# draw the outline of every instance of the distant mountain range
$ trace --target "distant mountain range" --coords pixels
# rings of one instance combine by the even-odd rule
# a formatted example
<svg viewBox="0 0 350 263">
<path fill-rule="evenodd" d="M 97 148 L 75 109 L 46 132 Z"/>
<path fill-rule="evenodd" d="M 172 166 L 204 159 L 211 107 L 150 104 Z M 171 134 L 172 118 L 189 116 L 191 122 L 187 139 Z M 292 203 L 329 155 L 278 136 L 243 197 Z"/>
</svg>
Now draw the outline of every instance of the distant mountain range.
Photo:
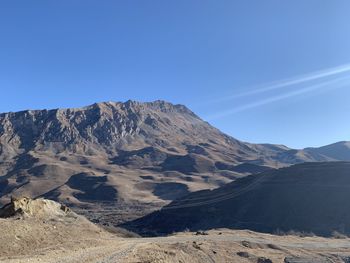
<svg viewBox="0 0 350 263">
<path fill-rule="evenodd" d="M 123 226 L 145 235 L 164 234 L 186 230 L 195 231 L 222 228 L 247 229 L 260 232 L 279 233 L 295 232 L 331 236 L 335 232 L 350 235 L 350 172 L 350 162 L 327 162 L 325 163 L 310 163 L 298 164 L 287 168 L 283 168 L 245 177 L 214 190 L 205 190 L 192 193 L 171 203 L 160 210 L 135 221 L 127 223 Z"/>
<path fill-rule="evenodd" d="M 183 105 L 175 105 L 162 101 L 146 103 L 127 101 L 98 103 L 82 108 L 74 109 L 32 110 L 0 114 L 0 202 L 6 203 L 11 195 L 35 197 L 41 196 L 79 207 L 98 207 L 111 206 L 120 210 L 118 216 L 123 215 L 121 221 L 129 219 L 128 215 L 139 216 L 148 212 L 146 208 L 155 209 L 191 192 L 199 190 L 216 188 L 244 176 L 304 162 L 344 161 L 350 159 L 350 142 L 342 142 L 319 148 L 307 148 L 303 150 L 294 150 L 282 145 L 246 143 L 228 136 L 201 119 Z"/>
</svg>

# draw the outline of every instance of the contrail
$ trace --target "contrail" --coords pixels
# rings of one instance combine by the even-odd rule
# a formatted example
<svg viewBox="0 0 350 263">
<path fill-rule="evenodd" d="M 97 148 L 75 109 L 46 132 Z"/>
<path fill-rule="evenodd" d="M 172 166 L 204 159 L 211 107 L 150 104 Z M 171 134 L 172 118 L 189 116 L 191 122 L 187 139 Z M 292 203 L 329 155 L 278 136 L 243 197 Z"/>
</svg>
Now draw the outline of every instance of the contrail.
<svg viewBox="0 0 350 263">
<path fill-rule="evenodd" d="M 285 99 L 303 94 L 312 91 L 324 88 L 332 84 L 335 84 L 344 80 L 350 80 L 349 76 L 345 77 L 338 78 L 330 81 L 329 81 L 318 84 L 313 85 L 302 89 L 297 90 L 283 94 L 265 99 L 238 107 L 237 107 L 233 109 L 221 112 L 209 116 L 205 119 L 210 120 L 217 119 L 223 117 L 246 110 L 264 105 L 268 104 Z M 345 87 L 343 86 L 348 83 L 346 83 L 339 86 L 333 87 L 331 88 L 338 88 Z"/>
<path fill-rule="evenodd" d="M 290 79 L 275 82 L 270 85 L 266 87 L 254 89 L 246 92 L 236 94 L 231 96 L 227 96 L 223 98 L 212 101 L 215 102 L 220 102 L 242 97 L 258 94 L 294 85 L 327 77 L 343 73 L 350 71 L 350 64 L 347 64 L 340 66 L 320 71 L 315 72 Z"/>
</svg>

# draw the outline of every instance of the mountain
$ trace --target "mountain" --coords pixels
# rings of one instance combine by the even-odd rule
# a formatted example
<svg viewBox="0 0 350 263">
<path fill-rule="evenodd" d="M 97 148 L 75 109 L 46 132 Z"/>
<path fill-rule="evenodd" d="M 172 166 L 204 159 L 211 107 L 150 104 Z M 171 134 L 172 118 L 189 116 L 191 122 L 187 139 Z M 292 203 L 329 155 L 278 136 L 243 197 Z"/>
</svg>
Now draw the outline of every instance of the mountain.
<svg viewBox="0 0 350 263">
<path fill-rule="evenodd" d="M 290 149 L 282 145 L 254 144 L 243 142 L 228 136 L 201 119 L 185 106 L 159 101 L 144 103 L 134 101 L 97 103 L 86 107 L 73 109 L 33 110 L 0 114 L 0 203 L 8 202 L 10 195 L 49 198 L 75 207 L 95 209 L 96 221 L 109 220 L 125 221 L 143 215 L 193 191 L 216 188 L 244 176 L 307 161 L 335 161 L 334 151 L 317 151 L 317 149 L 299 150 Z M 342 156 L 346 156 L 345 150 Z"/>
<path fill-rule="evenodd" d="M 3 202 L 9 199 L 10 195 L 43 196 L 74 204 L 83 204 L 93 202 L 125 202 L 129 205 L 132 200 L 137 205 L 142 199 L 146 203 L 156 202 L 158 206 L 190 191 L 206 188 L 213 188 L 228 182 L 245 173 L 244 167 L 235 167 L 245 161 L 252 162 L 260 158 L 258 151 L 244 143 L 229 137 L 202 120 L 184 106 L 158 101 L 147 103 L 130 101 L 123 103 L 99 103 L 79 109 L 33 110 L 0 114 L 0 192 Z M 269 167 L 253 165 L 247 168 L 247 174 L 252 170 L 265 170 Z M 269 164 L 270 160 L 266 158 L 262 163 Z M 169 195 L 169 189 L 173 192 Z"/>
<path fill-rule="evenodd" d="M 260 232 L 270 232 L 268 233 L 294 231 L 312 233 L 319 235 L 330 236 L 335 231 L 349 235 L 350 231 L 350 179 L 350 162 L 323 162 L 318 163 L 305 163 L 242 178 L 215 190 L 206 190 L 192 193 L 169 204 L 162 209 L 147 216 L 125 225 L 127 228 L 136 229 L 144 234 L 152 234 L 157 233 L 166 234 L 187 229 L 192 231 L 222 228 L 247 229 Z"/>
<path fill-rule="evenodd" d="M 346 161 L 350 160 L 350 142 L 343 141 L 341 142 L 340 142 L 325 146 L 317 148 L 307 148 L 303 151 L 314 155 L 323 156 L 330 159 L 341 161 Z"/>
</svg>

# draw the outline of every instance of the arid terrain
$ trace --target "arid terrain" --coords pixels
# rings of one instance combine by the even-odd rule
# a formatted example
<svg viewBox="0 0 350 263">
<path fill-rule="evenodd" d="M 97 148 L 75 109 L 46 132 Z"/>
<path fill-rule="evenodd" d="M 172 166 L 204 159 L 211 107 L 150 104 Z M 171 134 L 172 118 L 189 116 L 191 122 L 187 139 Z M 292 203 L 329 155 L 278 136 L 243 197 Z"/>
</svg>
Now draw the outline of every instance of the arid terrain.
<svg viewBox="0 0 350 263">
<path fill-rule="evenodd" d="M 260 263 L 279 262 L 302 263 L 313 262 L 347 262 L 350 258 L 350 239 L 328 239 L 316 237 L 278 236 L 257 233 L 249 231 L 219 230 L 210 231 L 204 235 L 197 235 L 193 233 L 181 233 L 167 237 L 145 238 L 124 238 L 108 233 L 101 229 L 97 230 L 95 226 L 79 225 L 71 225 L 61 222 L 41 222 L 31 219 L 25 219 L 13 221 L 3 218 L 0 222 L 1 229 L 5 230 L 0 238 L 0 262 L 60 262 L 64 263 L 73 262 L 104 262 L 108 263 L 125 262 L 199 262 L 256 262 Z"/>
<path fill-rule="evenodd" d="M 174 201 L 160 210 L 135 221 L 126 223 L 125 226 L 144 235 L 156 235 L 182 231 L 186 229 L 193 231 L 220 228 L 243 229 L 249 229 L 254 231 L 271 233 L 295 231 L 330 237 L 335 232 L 350 235 L 350 189 L 350 162 L 319 162 L 317 163 L 304 163 L 245 177 L 217 189 L 195 192 Z"/>
<path fill-rule="evenodd" d="M 350 0 L 277 1 L 273 0 L 181 0 L 107 0 L 11 1 L 0 1 L 0 263 L 350 263 L 350 124 L 347 120 L 350 108 Z"/>
<path fill-rule="evenodd" d="M 0 238 L 0 262 L 60 262 L 64 263 L 77 262 L 104 262 L 108 263 L 125 262 L 199 262 L 255 262 L 259 263 L 282 262 L 296 263 L 303 262 L 348 262 L 350 258 L 350 239 L 343 237 L 332 238 L 310 237 L 300 237 L 293 235 L 278 236 L 243 230 L 233 230 L 221 229 L 204 232 L 183 232 L 164 237 L 145 238 L 137 237 L 127 238 L 123 232 L 110 233 L 73 212 L 67 208 L 55 202 L 43 199 L 33 200 L 24 198 L 12 201 L 6 208 L 7 213 L 5 218 L 0 219 L 0 227 L 2 231 Z M 4 208 L 0 213 L 4 214 Z"/>
<path fill-rule="evenodd" d="M 340 142 L 326 147 L 295 150 L 282 145 L 254 144 L 243 142 L 228 136 L 201 119 L 183 105 L 175 105 L 162 101 L 146 103 L 127 101 L 98 103 L 82 108 L 72 109 L 32 110 L 0 114 L 0 203 L 5 204 L 12 196 L 45 197 L 68 205 L 99 224 L 115 225 L 144 216 L 168 204 L 174 200 L 195 191 L 217 188 L 244 176 L 307 161 L 329 161 L 350 160 L 349 142 Z"/>
<path fill-rule="evenodd" d="M 350 151 L 349 142 L 340 142 L 325 147 L 296 150 L 280 145 L 246 143 L 226 135 L 202 120 L 183 105 L 175 105 L 162 101 L 147 103 L 130 101 L 123 103 L 99 103 L 84 108 L 17 112 L 0 114 L 0 201 L 4 206 L 0 211 L 0 262 L 7 262 L 184 262 L 254 262 L 259 263 L 282 262 L 296 263 L 307 262 L 350 262 L 350 240 L 343 234 L 349 234 L 348 218 L 349 182 L 348 178 Z M 325 237 L 301 237 L 300 233 L 312 232 Z"/>
<path fill-rule="evenodd" d="M 75 237 L 57 241 L 54 236 L 50 236 L 51 231 L 44 228 L 40 231 L 45 237 L 34 250 L 30 244 L 39 242 L 34 236 L 26 241 L 28 246 L 22 249 L 23 242 L 20 242 L 21 236 L 6 240 L 12 245 L 12 251 L 1 255 L 0 262 L 60 262 L 64 263 L 77 262 L 104 262 L 109 263 L 130 262 L 196 262 L 200 263 L 223 262 L 256 262 L 260 263 L 281 262 L 299 263 L 322 262 L 347 262 L 350 258 L 350 239 L 328 239 L 316 237 L 276 236 L 246 231 L 220 230 L 210 231 L 206 236 L 198 236 L 194 233 L 181 233 L 173 236 L 152 238 L 122 238 L 99 232 L 97 237 L 81 234 Z M 64 232 L 65 236 L 73 233 Z M 2 244 L 5 241 L 1 237 Z M 50 227 L 50 223 L 46 227 Z"/>
</svg>

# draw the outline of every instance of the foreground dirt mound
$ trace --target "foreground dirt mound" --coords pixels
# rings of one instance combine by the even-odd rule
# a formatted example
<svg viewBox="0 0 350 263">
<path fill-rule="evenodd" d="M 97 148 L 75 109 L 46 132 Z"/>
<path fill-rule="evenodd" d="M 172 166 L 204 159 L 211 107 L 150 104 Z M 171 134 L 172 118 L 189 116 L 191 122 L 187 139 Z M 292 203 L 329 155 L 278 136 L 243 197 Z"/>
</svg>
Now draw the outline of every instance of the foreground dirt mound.
<svg viewBox="0 0 350 263">
<path fill-rule="evenodd" d="M 1 231 L 0 240 L 0 261 L 2 262 L 8 257 L 28 255 L 32 253 L 40 253 L 50 248 L 55 247 L 70 248 L 68 249 L 80 248 L 82 242 L 86 245 L 99 244 L 99 239 L 107 238 L 111 235 L 89 221 L 85 218 L 76 214 L 66 207 L 54 201 L 43 199 L 38 199 L 34 200 L 24 197 L 17 199 L 13 198 L 9 204 L 0 209 L 0 227 Z"/>
<path fill-rule="evenodd" d="M 77 216 L 69 208 L 65 206 L 51 200 L 42 199 L 42 198 L 34 200 L 26 197 L 20 198 L 11 198 L 11 202 L 0 209 L 0 218 L 7 218 L 17 216 L 22 216 L 40 218 L 47 219 L 49 218 L 71 216 Z"/>
</svg>

